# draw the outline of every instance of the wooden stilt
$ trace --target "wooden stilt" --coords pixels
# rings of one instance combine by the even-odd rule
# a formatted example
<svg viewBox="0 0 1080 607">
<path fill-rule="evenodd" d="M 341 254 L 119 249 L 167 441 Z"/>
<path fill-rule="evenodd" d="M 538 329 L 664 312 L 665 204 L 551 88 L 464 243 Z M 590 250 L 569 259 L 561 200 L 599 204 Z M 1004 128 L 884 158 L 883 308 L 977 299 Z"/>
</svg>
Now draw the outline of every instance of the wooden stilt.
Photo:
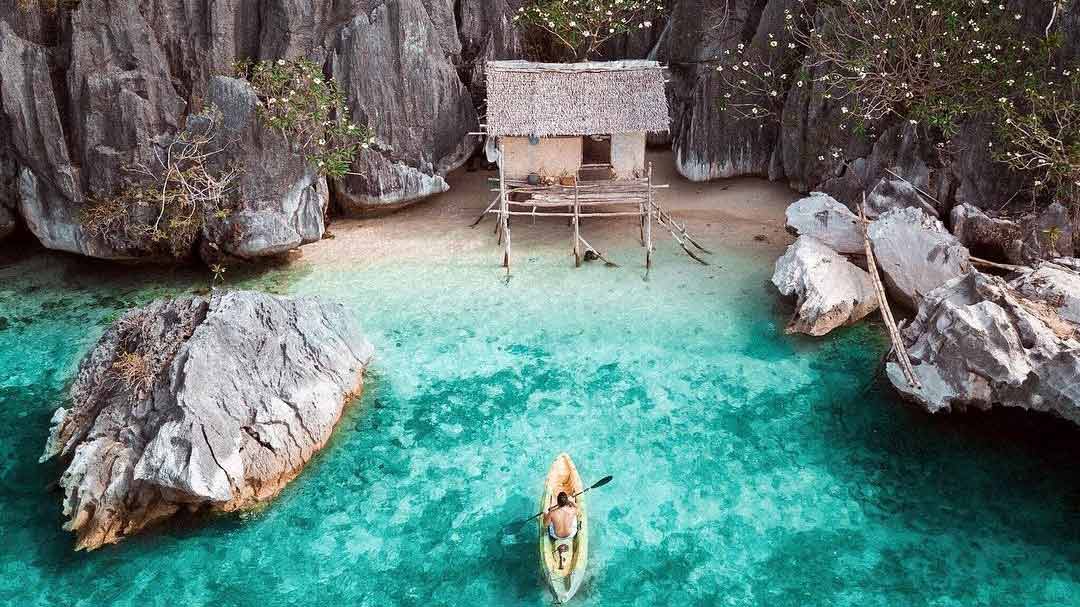
<svg viewBox="0 0 1080 607">
<path fill-rule="evenodd" d="M 475 227 L 483 220 L 486 215 L 490 211 L 499 203 L 500 197 L 496 196 L 486 208 L 470 226 L 471 227 Z"/>
<path fill-rule="evenodd" d="M 860 221 L 863 231 L 865 252 L 867 260 L 867 266 L 871 281 L 879 300 L 880 311 L 886 325 L 900 366 L 909 384 L 918 389 L 922 388 L 913 370 L 907 350 L 889 306 L 868 235 L 867 222 L 864 209 L 866 202 L 865 190 L 863 196 L 863 203 L 859 208 Z"/>
<path fill-rule="evenodd" d="M 506 192 L 505 169 L 505 159 L 503 155 L 503 147 L 501 137 L 498 143 L 499 156 L 500 206 L 502 212 L 500 220 L 502 233 L 501 235 L 504 247 L 503 265 L 509 274 L 510 264 L 511 238 L 509 224 L 509 209 L 508 200 Z"/>
<path fill-rule="evenodd" d="M 575 181 L 573 212 L 574 215 L 572 220 L 573 224 L 573 252 L 575 260 L 575 267 L 580 267 L 582 262 L 582 253 L 580 245 L 580 207 L 578 199 L 578 194 L 577 179 Z"/>
<path fill-rule="evenodd" d="M 651 268 L 652 236 L 653 197 L 652 178 L 652 163 L 650 162 L 648 168 L 648 196 L 645 215 L 642 219 L 644 223 L 644 243 L 646 251 L 646 269 Z"/>
</svg>

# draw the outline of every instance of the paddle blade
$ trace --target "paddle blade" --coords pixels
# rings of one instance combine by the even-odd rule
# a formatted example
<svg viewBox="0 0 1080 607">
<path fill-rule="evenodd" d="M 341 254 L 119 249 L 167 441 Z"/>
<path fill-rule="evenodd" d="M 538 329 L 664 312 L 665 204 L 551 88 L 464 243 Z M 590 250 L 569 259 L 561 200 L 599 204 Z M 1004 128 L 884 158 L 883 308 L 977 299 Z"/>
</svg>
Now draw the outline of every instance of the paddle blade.
<svg viewBox="0 0 1080 607">
<path fill-rule="evenodd" d="M 591 486 L 590 489 L 593 489 L 601 487 L 607 484 L 613 480 L 613 476 L 611 475 L 602 478 Z"/>
</svg>

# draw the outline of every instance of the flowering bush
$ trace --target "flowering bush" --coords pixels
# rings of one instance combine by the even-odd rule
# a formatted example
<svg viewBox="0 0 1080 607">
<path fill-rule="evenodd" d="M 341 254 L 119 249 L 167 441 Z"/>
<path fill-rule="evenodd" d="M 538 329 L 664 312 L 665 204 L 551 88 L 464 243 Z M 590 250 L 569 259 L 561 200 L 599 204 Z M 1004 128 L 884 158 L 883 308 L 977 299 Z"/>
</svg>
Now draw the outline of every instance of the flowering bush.
<svg viewBox="0 0 1080 607">
<path fill-rule="evenodd" d="M 574 61 L 587 60 L 595 56 L 606 41 L 618 36 L 637 29 L 653 28 L 654 21 L 665 15 L 665 6 L 661 0 L 533 0 L 520 8 L 513 18 L 514 22 L 545 34 Z"/>
<path fill-rule="evenodd" d="M 1076 142 L 1080 112 L 1080 66 L 1061 66 L 1058 51 L 1062 38 L 1047 24 L 1044 36 L 1025 35 L 1020 27 L 1024 17 L 998 0 L 834 0 L 819 4 L 816 13 L 785 11 L 784 41 L 770 33 L 768 45 L 789 51 L 786 65 L 759 59 L 762 53 L 741 45 L 727 52 L 718 70 L 728 86 L 721 103 L 738 116 L 760 119 L 776 116 L 787 89 L 811 86 L 838 104 L 845 121 L 839 128 L 873 134 L 881 124 L 903 119 L 924 128 L 927 134 L 943 141 L 955 136 L 961 123 L 975 116 L 989 116 L 999 131 L 994 156 L 1030 177 L 1034 193 L 1045 189 L 1078 204 L 1080 153 Z M 1055 19 L 1061 0 L 1051 0 Z"/>
<path fill-rule="evenodd" d="M 258 113 L 264 124 L 282 134 L 296 150 L 306 154 L 309 161 L 316 166 L 320 174 L 334 179 L 347 174 L 359 149 L 367 149 L 375 144 L 374 134 L 367 128 L 352 122 L 344 97 L 333 81 L 325 78 L 319 66 L 310 60 L 300 59 L 236 63 L 235 70 L 237 75 L 250 81 L 260 100 Z"/>
</svg>

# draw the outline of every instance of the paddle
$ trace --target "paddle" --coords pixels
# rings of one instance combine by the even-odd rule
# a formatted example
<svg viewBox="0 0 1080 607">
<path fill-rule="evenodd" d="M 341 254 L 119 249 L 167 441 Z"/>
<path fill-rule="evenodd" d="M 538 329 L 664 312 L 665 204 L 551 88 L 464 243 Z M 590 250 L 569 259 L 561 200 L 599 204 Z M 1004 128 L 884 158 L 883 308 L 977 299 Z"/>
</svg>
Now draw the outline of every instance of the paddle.
<svg viewBox="0 0 1080 607">
<path fill-rule="evenodd" d="M 526 523 L 543 515 L 545 512 L 540 512 L 520 521 L 516 521 L 503 528 L 504 533 L 508 533 L 515 530 Z M 607 484 L 613 480 L 613 476 L 609 475 L 602 478 L 592 485 L 580 492 L 576 493 L 571 497 L 575 498 L 593 489 L 601 487 Z M 550 508 L 554 509 L 555 507 Z"/>
</svg>

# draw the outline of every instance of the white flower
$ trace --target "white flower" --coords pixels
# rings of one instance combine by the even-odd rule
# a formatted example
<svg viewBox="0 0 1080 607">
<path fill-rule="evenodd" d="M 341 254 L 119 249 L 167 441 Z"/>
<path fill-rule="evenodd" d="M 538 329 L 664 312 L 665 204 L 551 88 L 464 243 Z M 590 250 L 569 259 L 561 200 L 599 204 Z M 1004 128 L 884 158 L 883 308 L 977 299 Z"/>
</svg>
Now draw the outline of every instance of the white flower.
<svg viewBox="0 0 1080 607">
<path fill-rule="evenodd" d="M 326 140 L 324 139 L 319 139 L 318 142 L 319 145 L 326 145 Z"/>
<path fill-rule="evenodd" d="M 822 155 L 820 155 L 816 158 L 820 161 L 824 161 L 825 159 L 826 158 Z"/>
<path fill-rule="evenodd" d="M 277 65 L 282 66 L 284 66 L 286 62 L 282 59 L 280 59 L 277 61 Z"/>
<path fill-rule="evenodd" d="M 776 40 L 773 40 L 769 42 L 771 47 L 776 47 L 778 46 L 778 42 Z"/>
</svg>

